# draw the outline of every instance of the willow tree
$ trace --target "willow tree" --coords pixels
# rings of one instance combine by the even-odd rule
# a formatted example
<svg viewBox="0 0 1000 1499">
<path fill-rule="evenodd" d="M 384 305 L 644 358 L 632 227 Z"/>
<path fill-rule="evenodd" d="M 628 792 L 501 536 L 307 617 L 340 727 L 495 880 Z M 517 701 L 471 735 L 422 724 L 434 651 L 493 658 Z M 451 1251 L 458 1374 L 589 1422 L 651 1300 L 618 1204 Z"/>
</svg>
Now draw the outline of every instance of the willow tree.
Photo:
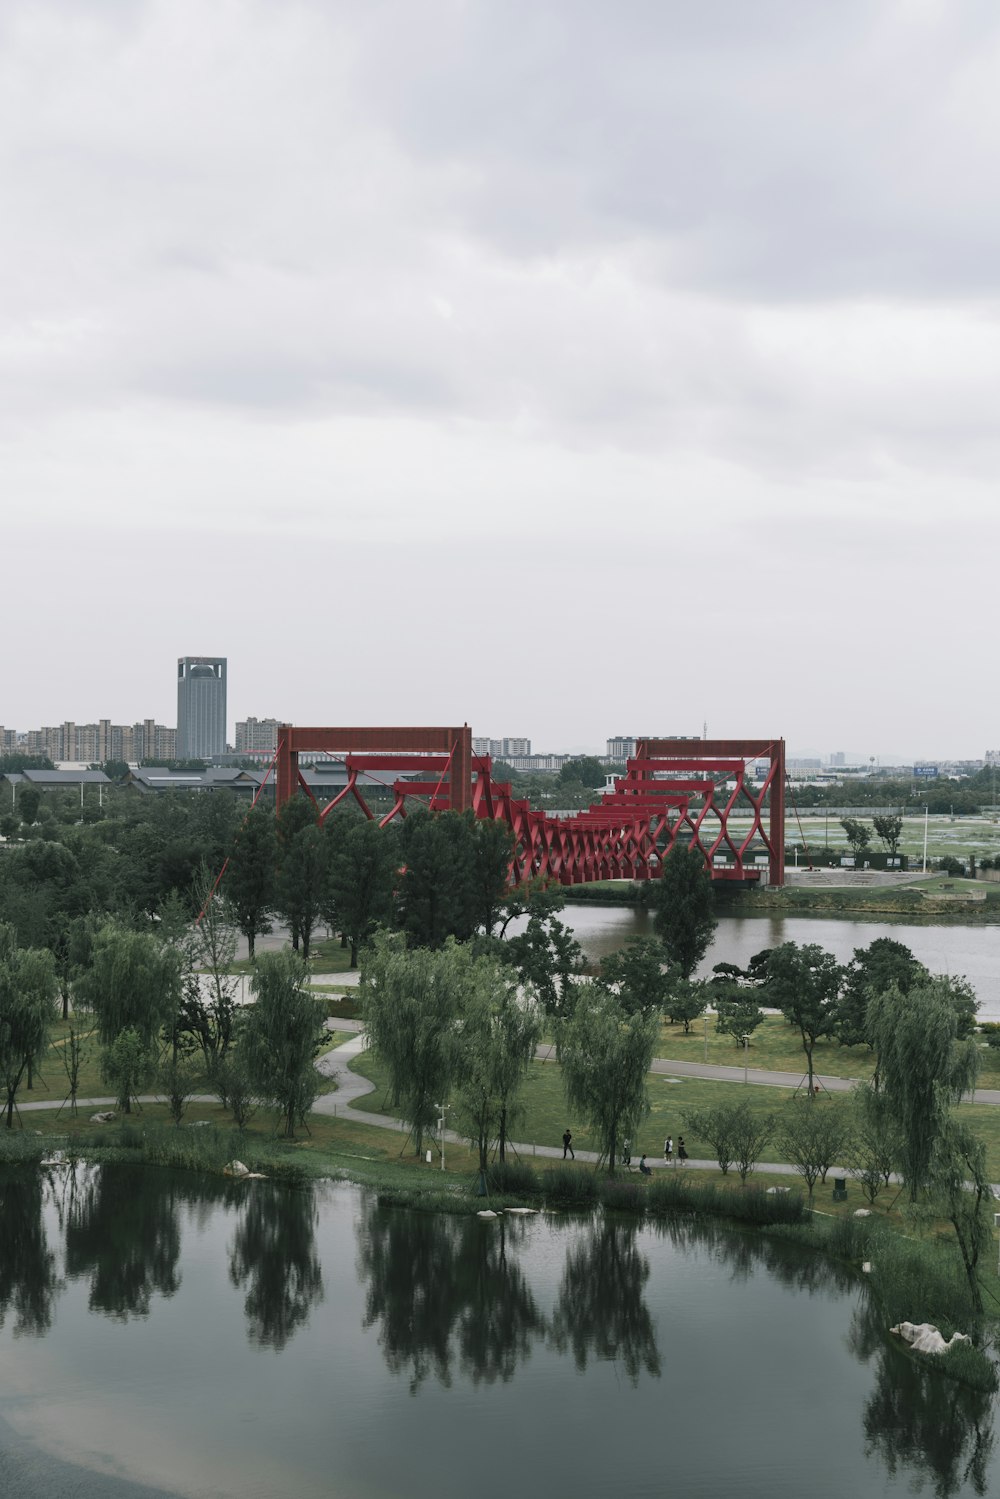
<svg viewBox="0 0 1000 1499">
<path fill-rule="evenodd" d="M 993 1193 L 986 1167 L 985 1144 L 966 1127 L 949 1117 L 935 1143 L 930 1168 L 930 1185 L 940 1212 L 952 1224 L 974 1308 L 981 1314 L 983 1307 L 978 1269 L 981 1259 L 992 1244 L 993 1214 Z"/>
<path fill-rule="evenodd" d="M 900 1133 L 900 1165 L 912 1202 L 928 1183 L 934 1146 L 945 1130 L 951 1106 L 974 1088 L 978 1067 L 978 1053 L 973 1038 L 959 1039 L 960 1023 L 949 980 L 936 978 L 903 992 L 896 986 L 871 998 L 866 1028 L 877 1055 L 878 1089 Z"/>
<path fill-rule="evenodd" d="M 626 1012 L 614 994 L 593 984 L 581 992 L 571 1016 L 560 1025 L 557 1046 L 568 1103 L 588 1120 L 598 1140 L 609 1171 L 613 1175 L 620 1143 L 628 1136 L 634 1136 L 641 1120 L 650 1112 L 647 1078 L 659 1035 L 659 1013 Z"/>
<path fill-rule="evenodd" d="M 407 949 L 403 935 L 379 932 L 362 956 L 359 996 L 368 1039 L 375 1057 L 387 1067 L 392 1104 L 411 1127 L 416 1153 L 422 1152 L 424 1132 L 433 1126 L 439 1104 L 445 1100 L 456 1074 L 459 1053 L 456 1025 L 460 1007 L 460 995 L 473 959 L 471 951 L 449 940 L 439 951 L 426 948 Z"/>
<path fill-rule="evenodd" d="M 92 1011 L 96 1017 L 99 1039 L 105 1049 L 109 1048 L 121 1032 L 128 1028 L 137 1032 L 147 1052 L 152 1053 L 161 1029 L 174 1023 L 181 1001 L 182 958 L 176 949 L 163 943 L 153 934 L 131 930 L 109 921 L 94 937 L 89 967 L 77 980 L 74 991 L 77 1003 Z"/>
<path fill-rule="evenodd" d="M 313 1064 L 325 1033 L 325 1017 L 319 1004 L 306 987 L 307 967 L 294 953 L 286 952 L 260 954 L 250 983 L 255 1001 L 240 1016 L 238 1032 L 239 1057 L 255 1094 L 273 1105 L 283 1118 L 286 1138 L 294 1137 L 296 1124 L 303 1123 L 320 1089 L 320 1077 Z"/>
<path fill-rule="evenodd" d="M 539 1009 L 533 998 L 519 994 L 517 980 L 508 967 L 487 956 L 469 962 L 461 984 L 456 1044 L 458 1052 L 456 1083 L 459 1118 L 478 1153 L 480 1174 L 486 1172 L 489 1147 L 496 1140 L 499 1159 L 503 1162 L 518 1090 L 524 1080 L 542 1030 Z"/>
<path fill-rule="evenodd" d="M 55 1006 L 58 989 L 54 960 L 47 950 L 17 948 L 14 927 L 0 924 L 0 1081 L 4 1091 L 7 1128 L 12 1128 L 16 1094 L 26 1074 L 41 1061 L 47 1047 L 50 1027 L 55 1017 Z"/>
</svg>

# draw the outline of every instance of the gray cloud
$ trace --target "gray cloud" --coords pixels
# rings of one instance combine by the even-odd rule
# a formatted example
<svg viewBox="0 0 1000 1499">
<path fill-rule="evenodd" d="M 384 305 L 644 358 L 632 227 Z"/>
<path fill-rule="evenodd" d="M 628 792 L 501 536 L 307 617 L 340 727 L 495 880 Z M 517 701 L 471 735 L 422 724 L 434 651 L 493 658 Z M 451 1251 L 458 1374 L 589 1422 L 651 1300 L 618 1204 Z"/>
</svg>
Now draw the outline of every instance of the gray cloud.
<svg viewBox="0 0 1000 1499">
<path fill-rule="evenodd" d="M 736 653 L 774 659 L 766 717 L 811 742 L 897 744 L 926 729 L 925 669 L 957 699 L 940 721 L 971 752 L 993 737 L 976 643 L 944 673 L 942 623 L 989 593 L 996 544 L 999 214 L 994 199 L 1000 18 L 990 5 L 729 3 L 466 0 L 198 4 L 193 0 L 11 0 L 0 13 L 0 445 L 11 548 L 30 562 L 10 569 L 10 618 L 38 618 L 36 579 L 50 547 L 59 585 L 45 672 L 12 660 L 0 720 L 25 726 L 59 714 L 140 716 L 145 707 L 92 703 L 95 684 L 65 662 L 65 631 L 96 660 L 113 624 L 126 682 L 165 662 L 158 712 L 168 718 L 179 625 L 234 655 L 245 632 L 263 634 L 238 711 L 326 717 L 292 646 L 337 624 L 359 629 L 386 672 L 352 683 L 350 717 L 470 717 L 488 731 L 598 744 L 608 732 L 709 722 L 721 732 L 756 728 L 763 711 L 758 673 L 726 669 Z M 899 707 L 880 741 L 884 669 L 871 640 L 906 640 L 893 662 Z M 510 640 L 535 668 L 479 671 Z M 427 667 L 444 639 L 455 642 L 447 680 Z M 855 691 L 803 693 L 799 681 L 834 683 L 848 673 Z M 714 669 L 663 667 L 694 652 Z M 141 646 L 119 623 L 143 619 Z M 237 604 L 263 598 L 276 617 Z"/>
</svg>

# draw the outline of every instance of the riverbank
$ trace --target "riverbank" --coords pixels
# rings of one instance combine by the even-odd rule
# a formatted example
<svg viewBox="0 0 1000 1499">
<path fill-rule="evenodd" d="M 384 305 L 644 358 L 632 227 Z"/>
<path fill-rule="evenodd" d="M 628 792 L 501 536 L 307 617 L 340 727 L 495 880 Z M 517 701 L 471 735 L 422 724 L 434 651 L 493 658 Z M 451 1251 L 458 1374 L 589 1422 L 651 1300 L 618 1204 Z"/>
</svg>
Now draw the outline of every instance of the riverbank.
<svg viewBox="0 0 1000 1499">
<path fill-rule="evenodd" d="M 897 882 L 871 881 L 844 871 L 839 884 L 830 871 L 817 871 L 814 883 L 801 869 L 782 887 L 769 886 L 738 888 L 726 884 L 715 887 L 719 914 L 742 918 L 789 916 L 827 916 L 878 922 L 922 924 L 950 923 L 975 926 L 1000 924 L 1000 885 L 939 875 Z M 567 905 L 648 908 L 652 888 L 648 882 L 603 881 L 584 886 L 566 887 L 563 892 Z"/>
</svg>

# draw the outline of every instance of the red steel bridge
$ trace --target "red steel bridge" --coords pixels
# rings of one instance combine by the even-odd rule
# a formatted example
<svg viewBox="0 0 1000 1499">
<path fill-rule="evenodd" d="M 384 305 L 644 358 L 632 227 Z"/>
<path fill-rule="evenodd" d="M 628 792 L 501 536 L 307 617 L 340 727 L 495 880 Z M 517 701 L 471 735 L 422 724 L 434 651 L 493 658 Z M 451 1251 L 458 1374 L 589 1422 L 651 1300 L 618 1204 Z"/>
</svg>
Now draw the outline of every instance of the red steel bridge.
<svg viewBox="0 0 1000 1499">
<path fill-rule="evenodd" d="M 587 810 L 561 816 L 532 809 L 526 800 L 513 797 L 510 783 L 493 780 L 491 758 L 473 755 L 470 727 L 343 728 L 280 726 L 275 760 L 278 809 L 301 789 L 312 796 L 298 769 L 299 754 L 322 752 L 342 760 L 347 772 L 346 785 L 318 812 L 321 823 L 344 800 L 352 797 L 370 820 L 377 816 L 366 801 L 358 777 L 383 784 L 393 792 L 392 808 L 378 819 L 381 826 L 404 816 L 415 803 L 437 811 L 453 809 L 504 822 L 513 833 L 512 885 L 539 878 L 569 885 L 616 878 L 638 880 L 658 878 L 665 855 L 678 844 L 700 850 L 713 880 L 759 880 L 765 871 L 770 884 L 783 884 L 785 751 L 783 739 L 641 739 L 624 775 Z M 763 778 L 750 776 L 750 762 L 768 761 Z"/>
</svg>

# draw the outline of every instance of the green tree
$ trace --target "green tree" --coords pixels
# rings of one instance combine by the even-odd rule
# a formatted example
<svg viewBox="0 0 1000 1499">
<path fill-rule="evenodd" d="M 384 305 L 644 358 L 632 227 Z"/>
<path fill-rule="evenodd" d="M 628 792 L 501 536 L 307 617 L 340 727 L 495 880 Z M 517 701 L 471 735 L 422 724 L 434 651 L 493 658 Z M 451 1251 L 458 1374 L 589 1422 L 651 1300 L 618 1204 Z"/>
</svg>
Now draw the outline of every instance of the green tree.
<svg viewBox="0 0 1000 1499">
<path fill-rule="evenodd" d="M 895 986 L 871 999 L 868 1015 L 869 1033 L 876 1052 L 879 1089 L 900 1136 L 900 1166 L 913 1203 L 927 1184 L 934 1147 L 946 1125 L 951 1105 L 974 1087 L 979 1060 L 975 1041 L 958 1037 L 958 1020 L 948 982 L 934 978 L 905 993 Z"/>
<path fill-rule="evenodd" d="M 817 1179 L 825 1183 L 828 1172 L 833 1165 L 847 1157 L 851 1145 L 852 1115 L 849 1106 L 831 1099 L 818 1108 L 810 1100 L 798 1098 L 788 1101 L 782 1112 L 779 1129 L 779 1147 L 784 1158 L 796 1166 L 805 1181 L 811 1201 Z"/>
<path fill-rule="evenodd" d="M 472 952 L 449 941 L 442 949 L 407 948 L 401 935 L 379 932 L 362 955 L 359 1000 L 373 1054 L 388 1070 L 393 1104 L 411 1127 L 417 1156 L 422 1153 L 424 1133 L 437 1118 L 437 1105 L 445 1102 L 455 1076 L 458 1054 L 457 1022 L 461 992 L 473 959 Z"/>
<path fill-rule="evenodd" d="M 277 820 L 278 869 L 275 896 L 275 906 L 289 924 L 294 952 L 300 952 L 304 962 L 308 962 L 312 934 L 320 920 L 326 897 L 329 842 L 323 829 L 318 825 L 313 803 L 303 795 L 293 798 L 283 806 Z"/>
<path fill-rule="evenodd" d="M 727 1175 L 735 1157 L 736 1148 L 735 1129 L 735 1105 L 715 1105 L 686 1112 L 684 1118 L 685 1127 L 691 1136 L 708 1143 L 723 1175 Z"/>
<path fill-rule="evenodd" d="M 873 1205 L 880 1192 L 889 1185 L 900 1151 L 899 1133 L 884 1096 L 869 1084 L 854 1089 L 851 1098 L 852 1114 L 850 1142 L 847 1153 L 847 1162 L 868 1201 Z"/>
<path fill-rule="evenodd" d="M 37 787 L 30 784 L 21 786 L 17 805 L 23 825 L 31 827 L 37 821 L 41 799 L 41 794 Z"/>
<path fill-rule="evenodd" d="M 237 932 L 231 907 L 221 896 L 212 893 L 214 881 L 208 868 L 203 865 L 196 879 L 193 894 L 199 915 L 194 922 L 185 925 L 176 943 L 183 960 L 183 981 L 182 998 L 172 1036 L 173 1063 L 177 1064 L 179 1044 L 184 1037 L 200 1048 L 207 1070 L 210 1074 L 225 1056 L 232 1041 L 236 1011 L 237 980 L 230 972 L 237 945 Z"/>
<path fill-rule="evenodd" d="M 848 817 L 841 820 L 841 824 L 856 864 L 859 864 L 870 844 L 871 834 L 864 824 L 856 819 Z"/>
<path fill-rule="evenodd" d="M 605 784 L 606 774 L 600 760 L 593 756 L 582 756 L 566 761 L 560 768 L 556 778 L 558 785 L 563 786 L 570 784 L 579 784 L 590 790 L 602 789 Z"/>
<path fill-rule="evenodd" d="M 692 1024 L 703 1016 L 711 995 L 710 987 L 703 981 L 686 980 L 675 978 L 665 1006 L 667 1016 L 671 1024 L 682 1022 L 685 1036 L 690 1034 Z"/>
<path fill-rule="evenodd" d="M 90 966 L 78 978 L 74 991 L 77 1002 L 94 1013 L 101 1045 L 108 1048 L 123 1029 L 132 1028 L 140 1035 L 146 1052 L 152 1054 L 160 1029 L 173 1026 L 181 999 L 181 958 L 179 953 L 150 934 L 129 930 L 109 921 L 94 936 Z"/>
<path fill-rule="evenodd" d="M 564 901 L 559 892 L 546 891 L 535 894 L 530 901 L 527 922 L 523 931 L 506 939 L 500 950 L 501 958 L 517 968 L 523 983 L 534 989 L 547 1015 L 563 1018 L 571 1012 L 575 998 L 574 977 L 582 972 L 584 964 L 583 951 L 572 931 L 558 916 Z"/>
<path fill-rule="evenodd" d="M 715 1000 L 715 1029 L 723 1036 L 732 1036 L 734 1046 L 744 1046 L 744 1036 L 750 1044 L 750 1037 L 765 1020 L 765 1013 L 751 995 L 736 989 L 724 997 L 718 994 Z"/>
<path fill-rule="evenodd" d="M 350 967 L 357 968 L 359 947 L 368 941 L 378 926 L 388 924 L 392 918 L 394 889 L 397 881 L 400 858 L 397 833 L 393 826 L 382 829 L 375 822 L 360 818 L 344 818 L 334 824 L 330 831 L 332 846 L 329 859 L 328 894 L 330 923 L 342 932 L 350 944 Z"/>
<path fill-rule="evenodd" d="M 640 1122 L 649 1112 L 647 1078 L 659 1035 L 659 1015 L 626 1012 L 613 994 L 594 985 L 582 990 L 568 1019 L 561 1021 L 556 1042 L 568 1104 L 589 1121 L 612 1175 L 622 1140 L 636 1134 Z"/>
<path fill-rule="evenodd" d="M 773 1136 L 775 1127 L 775 1117 L 772 1113 L 762 1114 L 753 1109 L 744 1101 L 733 1108 L 731 1131 L 733 1158 L 743 1185 L 759 1159 L 763 1151 Z"/>
<path fill-rule="evenodd" d="M 401 830 L 401 852 L 405 871 L 400 882 L 400 924 L 411 946 L 439 948 L 450 936 L 465 942 L 474 934 L 477 922 L 475 836 L 473 815 L 448 811 L 436 815 L 422 809 L 407 818 Z"/>
<path fill-rule="evenodd" d="M 517 982 L 509 968 L 486 956 L 469 962 L 459 1000 L 458 1061 L 455 1086 L 458 1100 L 458 1117 L 478 1154 L 480 1174 L 487 1172 L 489 1146 L 497 1140 L 500 1161 L 505 1159 L 505 1149 L 518 1090 L 523 1082 L 542 1031 L 537 1006 L 519 996 Z"/>
<path fill-rule="evenodd" d="M 930 1165 L 930 1183 L 932 1196 L 941 1214 L 951 1223 L 967 1280 L 971 1301 L 977 1313 L 982 1314 L 983 1306 L 978 1270 L 981 1258 L 992 1243 L 992 1223 L 993 1193 L 986 1167 L 985 1145 L 967 1126 L 949 1116 L 935 1142 Z"/>
<path fill-rule="evenodd" d="M 873 819 L 874 831 L 884 846 L 888 855 L 892 858 L 896 856 L 901 838 L 903 826 L 902 816 L 889 814 L 874 814 Z"/>
<path fill-rule="evenodd" d="M 625 1013 L 662 1013 L 673 1001 L 672 992 L 677 986 L 677 974 L 671 971 L 662 944 L 654 939 L 633 938 L 623 947 L 603 957 L 600 964 L 599 982 L 616 996 Z"/>
<path fill-rule="evenodd" d="M 277 845 L 274 816 L 269 810 L 258 807 L 250 811 L 236 837 L 224 878 L 224 894 L 234 913 L 236 924 L 247 940 L 250 961 L 254 961 L 256 937 L 271 932 L 270 914 L 275 905 L 276 889 Z"/>
<path fill-rule="evenodd" d="M 690 978 L 710 946 L 717 922 L 711 879 L 702 855 L 697 849 L 681 847 L 678 843 L 665 858 L 661 877 L 656 883 L 652 897 L 654 928 L 663 945 L 669 961 L 676 966 L 683 978 Z"/>
<path fill-rule="evenodd" d="M 769 1003 L 780 1009 L 790 1023 L 798 1028 L 807 1063 L 809 1097 L 814 1096 L 814 1049 L 819 1040 L 833 1031 L 843 971 L 832 955 L 817 945 L 790 942 L 770 951 L 767 959 L 765 992 Z"/>
<path fill-rule="evenodd" d="M 894 985 L 907 993 L 915 983 L 928 979 L 928 972 L 904 944 L 888 938 L 878 938 L 867 947 L 855 949 L 852 960 L 845 968 L 841 993 L 837 1004 L 834 1030 L 840 1044 L 850 1046 L 867 1042 L 867 1010 L 872 995 L 884 992 Z"/>
<path fill-rule="evenodd" d="M 254 1094 L 270 1103 L 283 1118 L 285 1136 L 292 1139 L 297 1124 L 303 1123 L 319 1091 L 320 1079 L 313 1063 L 326 1031 L 321 1007 L 305 987 L 306 971 L 304 961 L 287 952 L 261 954 L 250 982 L 255 1001 L 241 1013 L 237 1044 Z"/>
<path fill-rule="evenodd" d="M 53 960 L 48 951 L 17 948 L 14 928 L 0 924 L 0 1081 L 4 1090 L 7 1128 L 12 1126 L 16 1095 L 21 1083 L 32 1068 L 40 1063 L 47 1047 L 50 1028 L 55 1016 L 57 985 Z"/>
<path fill-rule="evenodd" d="M 513 834 L 505 823 L 485 818 L 473 822 L 472 900 L 475 929 L 480 929 L 487 935 L 492 935 L 498 924 L 506 919 L 506 908 L 509 895 L 508 884 L 513 851 Z"/>
<path fill-rule="evenodd" d="M 145 1037 L 134 1027 L 129 1026 L 121 1030 L 106 1048 L 102 1058 L 102 1077 L 114 1089 L 118 1108 L 126 1114 L 130 1114 L 133 1101 L 138 1101 L 138 1094 L 152 1079 L 155 1068 L 154 1059 Z"/>
<path fill-rule="evenodd" d="M 195 1089 L 195 1075 L 187 1057 L 175 1054 L 163 1061 L 157 1070 L 156 1079 L 159 1092 L 166 1104 L 168 1112 L 175 1125 L 179 1127 Z"/>
</svg>

